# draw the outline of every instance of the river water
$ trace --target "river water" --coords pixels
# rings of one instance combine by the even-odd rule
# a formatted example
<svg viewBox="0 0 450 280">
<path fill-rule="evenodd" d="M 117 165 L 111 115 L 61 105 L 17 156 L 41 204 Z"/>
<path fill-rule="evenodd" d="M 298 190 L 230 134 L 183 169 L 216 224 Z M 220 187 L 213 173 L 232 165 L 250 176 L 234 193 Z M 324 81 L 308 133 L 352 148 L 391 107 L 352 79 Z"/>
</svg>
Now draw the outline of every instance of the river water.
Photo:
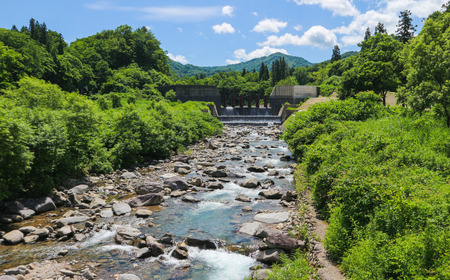
<svg viewBox="0 0 450 280">
<path fill-rule="evenodd" d="M 5 268 L 56 257 L 57 253 L 62 250 L 70 250 L 66 256 L 57 259 L 81 263 L 91 262 L 99 264 L 95 272 L 100 279 L 112 279 L 115 273 L 134 273 L 142 279 L 243 279 L 251 274 L 250 267 L 258 264 L 249 254 L 260 243 L 258 239 L 238 232 L 242 223 L 252 221 L 258 210 L 273 212 L 288 210 L 280 205 L 280 200 L 258 200 L 260 189 L 246 189 L 239 185 L 243 180 L 253 177 L 262 180 L 269 178 L 276 184 L 270 188 L 285 191 L 294 189 L 292 170 L 292 161 L 280 161 L 282 154 L 291 155 L 285 142 L 276 138 L 272 131 L 278 127 L 227 127 L 223 136 L 219 138 L 218 157 L 210 158 L 211 162 L 225 166 L 228 172 L 243 175 L 243 178 L 226 178 L 223 189 L 209 192 L 199 192 L 193 195 L 200 203 L 185 203 L 179 198 L 166 198 L 167 207 L 152 207 L 154 214 L 149 218 L 138 218 L 134 215 L 115 217 L 97 220 L 98 224 L 105 223 L 104 228 L 90 234 L 85 242 L 40 242 L 30 245 L 0 246 L 0 271 Z M 189 260 L 178 260 L 170 256 L 170 250 L 166 250 L 165 256 L 140 260 L 134 258 L 136 247 L 114 244 L 115 229 L 120 225 L 128 225 L 139 229 L 145 234 L 149 234 L 158 238 L 165 234 L 171 234 L 177 242 L 187 237 L 219 240 L 222 247 L 216 250 L 203 250 L 189 246 Z M 260 173 L 253 173 L 246 171 L 249 166 L 265 166 L 267 163 L 273 166 L 269 170 L 279 171 L 279 176 L 268 176 L 268 172 Z M 13 226 L 38 225 L 45 226 L 48 213 L 44 213 L 29 220 Z M 193 150 L 191 163 L 208 157 L 208 151 L 197 147 Z M 245 194 L 251 198 L 253 202 L 241 202 L 234 199 L 239 194 Z M 199 176 L 200 172 L 195 169 L 185 177 Z M 253 212 L 242 212 L 243 206 L 252 206 Z M 66 209 L 57 209 L 55 213 L 60 216 Z M 246 159 L 253 159 L 255 163 L 245 163 Z M 153 227 L 148 226 L 149 221 L 153 223 Z"/>
</svg>

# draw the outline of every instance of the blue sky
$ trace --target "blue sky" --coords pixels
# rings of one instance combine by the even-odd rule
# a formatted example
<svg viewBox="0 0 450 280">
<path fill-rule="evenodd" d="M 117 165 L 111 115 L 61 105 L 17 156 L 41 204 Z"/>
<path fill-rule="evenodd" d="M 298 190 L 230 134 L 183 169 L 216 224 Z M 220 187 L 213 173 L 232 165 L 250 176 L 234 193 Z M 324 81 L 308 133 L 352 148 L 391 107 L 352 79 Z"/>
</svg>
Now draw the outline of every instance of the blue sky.
<svg viewBox="0 0 450 280">
<path fill-rule="evenodd" d="M 202 66 L 217 66 L 244 61 L 278 52 L 302 57 L 314 63 L 330 59 L 333 47 L 337 43 L 342 52 L 360 49 L 356 44 L 361 41 L 368 26 L 373 34 L 375 25 L 379 22 L 384 23 L 389 33 L 395 33 L 399 12 L 407 9 L 411 11 L 419 33 L 422 24 L 421 20 L 440 8 L 448 0 L 364 0 L 360 1 L 344 0 L 189 0 L 182 1 L 168 0 L 78 0 L 74 1 L 62 0 L 1 0 L 0 27 L 9 29 L 13 24 L 19 28 L 28 24 L 30 17 L 46 24 L 48 28 L 62 33 L 68 44 L 78 38 L 89 36 L 106 29 L 113 29 L 126 23 L 134 28 L 145 26 L 150 28 L 170 57 L 177 61 Z"/>
</svg>

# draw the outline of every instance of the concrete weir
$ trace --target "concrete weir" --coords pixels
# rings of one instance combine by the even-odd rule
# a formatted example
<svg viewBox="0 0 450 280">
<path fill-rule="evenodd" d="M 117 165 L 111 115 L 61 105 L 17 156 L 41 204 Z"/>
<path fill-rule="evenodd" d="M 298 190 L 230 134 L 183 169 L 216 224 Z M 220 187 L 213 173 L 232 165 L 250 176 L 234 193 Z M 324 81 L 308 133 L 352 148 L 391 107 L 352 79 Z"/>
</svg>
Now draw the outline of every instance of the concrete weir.
<svg viewBox="0 0 450 280">
<path fill-rule="evenodd" d="M 280 125 L 284 120 L 286 103 L 290 104 L 294 106 L 306 98 L 313 97 L 317 97 L 320 93 L 320 87 L 310 86 L 275 86 L 270 96 L 261 96 L 257 94 L 250 94 L 245 96 L 233 94 L 228 94 L 220 93 L 216 86 L 200 85 L 177 85 L 173 86 L 167 86 L 159 87 L 160 92 L 164 95 L 170 90 L 176 91 L 176 99 L 183 102 L 190 101 L 201 101 L 215 103 L 209 107 L 212 114 L 225 124 L 232 125 L 267 125 L 271 124 Z"/>
</svg>

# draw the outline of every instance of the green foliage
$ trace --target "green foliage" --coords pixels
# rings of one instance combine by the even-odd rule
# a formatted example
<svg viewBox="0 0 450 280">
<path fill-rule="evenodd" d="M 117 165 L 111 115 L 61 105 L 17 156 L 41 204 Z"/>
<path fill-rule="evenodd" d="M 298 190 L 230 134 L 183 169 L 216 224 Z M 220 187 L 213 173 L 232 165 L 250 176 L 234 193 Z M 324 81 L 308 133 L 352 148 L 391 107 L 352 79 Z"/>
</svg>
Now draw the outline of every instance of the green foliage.
<svg viewBox="0 0 450 280">
<path fill-rule="evenodd" d="M 269 275 L 268 279 L 275 280 L 281 279 L 288 280 L 303 280 L 316 279 L 314 269 L 310 267 L 306 258 L 304 254 L 299 250 L 297 250 L 290 259 L 287 255 L 282 255 L 281 258 L 282 264 L 276 264 L 272 267 L 272 271 Z"/>
<path fill-rule="evenodd" d="M 391 110 L 380 105 L 377 96 L 372 93 L 359 94 L 358 100 L 339 101 L 317 105 L 310 108 L 311 112 L 299 113 L 289 122 L 284 137 L 296 156 L 300 160 L 307 179 L 312 187 L 314 202 L 321 215 L 331 223 L 324 242 L 331 256 L 342 263 L 342 267 L 349 277 L 357 279 L 445 279 L 448 275 L 450 241 L 448 233 L 450 228 L 449 188 L 450 168 L 450 132 L 443 123 L 429 115 L 419 116 L 408 116 L 406 109 Z M 371 112 L 362 109 L 363 103 L 377 109 Z"/>
<path fill-rule="evenodd" d="M 220 122 L 209 114 L 207 106 L 196 102 L 189 102 L 185 104 L 173 103 L 138 98 L 135 94 L 113 93 L 96 97 L 96 102 L 76 93 L 66 93 L 57 86 L 39 79 L 26 77 L 18 81 L 18 87 L 5 90 L 0 100 L 0 200 L 10 199 L 19 195 L 36 196 L 47 194 L 64 179 L 79 176 L 88 172 L 111 172 L 115 169 L 138 164 L 145 158 L 156 158 L 167 157 L 181 148 L 208 136 L 220 133 L 222 126 Z"/>
</svg>

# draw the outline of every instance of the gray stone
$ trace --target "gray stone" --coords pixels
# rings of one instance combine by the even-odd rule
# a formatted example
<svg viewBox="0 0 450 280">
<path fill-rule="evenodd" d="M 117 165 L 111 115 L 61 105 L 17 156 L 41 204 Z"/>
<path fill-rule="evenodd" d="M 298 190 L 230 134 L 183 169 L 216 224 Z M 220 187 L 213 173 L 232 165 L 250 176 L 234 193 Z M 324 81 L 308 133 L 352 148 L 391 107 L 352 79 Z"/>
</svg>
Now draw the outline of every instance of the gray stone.
<svg viewBox="0 0 450 280">
<path fill-rule="evenodd" d="M 279 175 L 279 172 L 276 170 L 271 170 L 270 172 L 269 170 L 268 176 L 275 176 Z"/>
<path fill-rule="evenodd" d="M 190 195 L 187 195 L 183 197 L 182 200 L 183 202 L 192 203 L 197 203 L 201 201 L 202 200 L 197 199 Z"/>
<path fill-rule="evenodd" d="M 7 233 L 2 237 L 6 242 L 7 244 L 14 245 L 21 243 L 23 241 L 24 235 L 21 231 L 17 230 L 14 230 Z"/>
<path fill-rule="evenodd" d="M 245 234 L 249 235 L 254 236 L 257 231 L 264 226 L 259 222 L 247 222 L 249 223 L 244 223 L 239 230 L 239 232 Z"/>
<path fill-rule="evenodd" d="M 212 167 L 211 168 L 207 168 L 204 173 L 212 177 L 217 178 L 227 177 L 228 175 L 226 171 L 217 169 L 218 168 Z"/>
<path fill-rule="evenodd" d="M 183 172 L 179 172 L 182 170 L 189 170 L 191 169 L 191 166 L 187 164 L 178 162 L 176 162 L 173 167 L 175 172 L 185 174 L 184 171 Z"/>
<path fill-rule="evenodd" d="M 100 208 L 105 206 L 106 205 L 106 201 L 103 199 L 97 196 L 90 202 L 89 207 L 90 208 Z"/>
<path fill-rule="evenodd" d="M 20 215 L 25 219 L 27 219 L 33 216 L 36 212 L 34 210 L 28 209 L 21 209 L 23 210 L 19 210 L 19 215 Z"/>
<path fill-rule="evenodd" d="M 15 277 L 7 275 L 0 275 L 0 280 L 17 280 Z"/>
<path fill-rule="evenodd" d="M 67 269 L 64 269 L 60 270 L 60 273 L 64 275 L 73 278 L 71 277 L 77 276 L 81 276 L 81 274 Z"/>
<path fill-rule="evenodd" d="M 137 249 L 135 256 L 137 259 L 141 259 L 145 258 L 152 257 L 152 255 L 149 248 L 142 248 L 138 250 Z"/>
<path fill-rule="evenodd" d="M 171 189 L 172 191 L 177 190 L 187 190 L 189 189 L 189 185 L 187 184 L 185 180 L 180 177 L 176 176 L 169 178 L 164 181 L 164 185 Z"/>
<path fill-rule="evenodd" d="M 273 190 L 265 190 L 267 191 L 262 191 L 258 194 L 268 199 L 280 199 L 283 195 L 284 194 L 279 191 Z"/>
<path fill-rule="evenodd" d="M 217 246 L 214 241 L 205 239 L 200 239 L 188 237 L 187 239 L 186 237 L 185 243 L 190 246 L 197 247 L 201 249 L 213 249 L 213 250 L 217 249 Z"/>
<path fill-rule="evenodd" d="M 114 214 L 112 210 L 110 209 L 105 209 L 100 212 L 100 217 L 104 218 L 108 218 L 113 217 Z"/>
<path fill-rule="evenodd" d="M 34 199 L 31 201 L 31 208 L 37 213 L 41 213 L 53 210 L 57 209 L 56 208 L 56 206 L 52 199 L 49 197 L 44 197 L 40 198 Z"/>
<path fill-rule="evenodd" d="M 25 226 L 27 227 L 23 227 L 19 228 L 20 231 L 25 234 L 28 234 L 36 230 L 37 228 L 33 226 Z"/>
<path fill-rule="evenodd" d="M 252 257 L 258 261 L 263 262 L 261 263 L 270 264 L 268 265 L 275 263 L 280 262 L 280 256 L 284 251 L 280 249 L 269 249 L 267 250 L 262 250 L 264 251 L 259 250 L 254 253 L 253 253 Z"/>
<path fill-rule="evenodd" d="M 245 188 L 255 188 L 259 186 L 260 186 L 261 183 L 255 178 L 251 178 L 247 179 L 241 183 L 241 186 Z"/>
<path fill-rule="evenodd" d="M 257 221 L 267 223 L 269 224 L 286 222 L 289 218 L 289 212 L 277 212 L 273 213 L 262 213 L 255 215 L 254 219 Z"/>
<path fill-rule="evenodd" d="M 137 209 L 136 211 L 136 215 L 137 217 L 141 217 L 145 218 L 150 216 L 154 213 L 150 210 L 146 209 Z"/>
<path fill-rule="evenodd" d="M 248 206 L 244 206 L 241 210 L 244 212 L 249 212 L 253 211 L 253 208 L 252 207 L 247 205 Z"/>
<path fill-rule="evenodd" d="M 155 181 L 147 179 L 143 179 L 145 180 L 139 180 L 132 182 L 132 186 L 137 194 L 140 195 L 151 193 L 156 193 L 160 192 L 164 189 L 162 185 L 159 183 Z"/>
<path fill-rule="evenodd" d="M 266 238 L 270 235 L 278 233 L 280 233 L 280 231 L 278 230 L 263 226 L 258 229 L 254 235 L 256 237 L 262 238 Z"/>
<path fill-rule="evenodd" d="M 129 205 L 133 207 L 152 206 L 161 204 L 164 200 L 164 196 L 158 193 L 149 193 L 147 194 L 142 195 L 135 197 L 134 197 L 128 200 Z"/>
<path fill-rule="evenodd" d="M 125 172 L 119 177 L 122 179 L 133 179 L 137 178 L 137 175 L 132 172 L 127 172 L 129 171 Z"/>
<path fill-rule="evenodd" d="M 173 250 L 171 256 L 177 259 L 187 259 L 189 256 L 188 252 L 185 251 L 180 249 L 181 248 L 175 248 L 177 249 Z"/>
<path fill-rule="evenodd" d="M 270 248 L 276 248 L 286 250 L 294 250 L 300 248 L 301 244 L 295 239 L 284 234 L 280 232 L 272 234 L 268 234 L 270 235 L 264 241 L 266 245 Z"/>
<path fill-rule="evenodd" d="M 295 201 L 297 199 L 298 195 L 296 191 L 288 191 L 282 196 L 281 200 L 289 202 Z"/>
<path fill-rule="evenodd" d="M 204 185 L 203 180 L 199 177 L 193 177 L 188 180 L 188 183 L 195 186 L 202 187 Z"/>
<path fill-rule="evenodd" d="M 269 275 L 269 273 L 272 271 L 269 269 L 259 269 L 255 271 L 254 271 L 252 275 L 252 280 L 264 280 L 268 279 Z"/>
<path fill-rule="evenodd" d="M 39 238 L 39 236 L 35 235 L 28 235 L 24 237 L 24 243 L 26 244 L 30 244 L 36 242 Z"/>
<path fill-rule="evenodd" d="M 251 166 L 247 168 L 248 171 L 258 173 L 262 173 L 266 171 L 263 167 L 255 166 Z"/>
<path fill-rule="evenodd" d="M 112 205 L 112 209 L 115 215 L 120 216 L 120 215 L 124 215 L 131 212 L 131 208 L 130 205 L 124 202 L 117 202 L 119 203 L 115 203 Z M 142 206 L 141 204 L 140 206 Z"/>
<path fill-rule="evenodd" d="M 75 232 L 75 228 L 74 230 L 73 226 L 67 225 L 57 230 L 56 236 L 59 237 L 72 237 Z"/>
<path fill-rule="evenodd" d="M 74 194 L 83 194 L 87 192 L 89 188 L 89 186 L 84 184 L 80 185 L 78 185 L 74 187 L 69 190 L 69 193 Z"/>
<path fill-rule="evenodd" d="M 81 242 L 85 240 L 86 239 L 86 235 L 84 234 L 78 233 L 74 235 L 74 240 L 77 242 Z"/>
<path fill-rule="evenodd" d="M 148 249 L 149 247 L 150 254 L 151 256 L 156 257 L 160 255 L 164 254 L 164 246 L 160 243 L 152 236 L 146 236 L 146 242 Z"/>
<path fill-rule="evenodd" d="M 43 228 L 41 229 L 37 229 L 29 234 L 31 235 L 35 235 L 42 239 L 47 238 L 50 233 L 50 232 L 47 228 Z"/>
<path fill-rule="evenodd" d="M 139 238 L 142 234 L 140 230 L 127 226 L 119 226 L 116 231 L 115 237 L 115 241 L 120 244 L 127 244 L 131 245 L 135 240 Z"/>
<path fill-rule="evenodd" d="M 23 265 L 18 266 L 13 268 L 3 270 L 3 273 L 7 275 L 25 275 L 29 273 L 29 270 Z"/>
<path fill-rule="evenodd" d="M 87 221 L 90 218 L 86 216 L 75 216 L 73 217 L 61 218 L 54 221 L 54 222 L 58 228 L 61 227 L 68 225 L 80 223 Z"/>
<path fill-rule="evenodd" d="M 207 186 L 210 189 L 215 189 L 213 190 L 219 189 L 223 189 L 224 187 L 221 183 L 216 181 L 211 181 L 213 182 L 209 182 Z"/>
<path fill-rule="evenodd" d="M 133 274 L 119 274 L 117 280 L 139 280 L 141 279 L 137 276 Z"/>
<path fill-rule="evenodd" d="M 251 202 L 251 198 L 244 194 L 240 194 L 236 196 L 235 200 L 243 202 Z"/>
<path fill-rule="evenodd" d="M 171 197 L 179 197 L 184 195 L 188 192 L 185 191 L 177 190 L 173 191 L 170 194 Z"/>
</svg>

